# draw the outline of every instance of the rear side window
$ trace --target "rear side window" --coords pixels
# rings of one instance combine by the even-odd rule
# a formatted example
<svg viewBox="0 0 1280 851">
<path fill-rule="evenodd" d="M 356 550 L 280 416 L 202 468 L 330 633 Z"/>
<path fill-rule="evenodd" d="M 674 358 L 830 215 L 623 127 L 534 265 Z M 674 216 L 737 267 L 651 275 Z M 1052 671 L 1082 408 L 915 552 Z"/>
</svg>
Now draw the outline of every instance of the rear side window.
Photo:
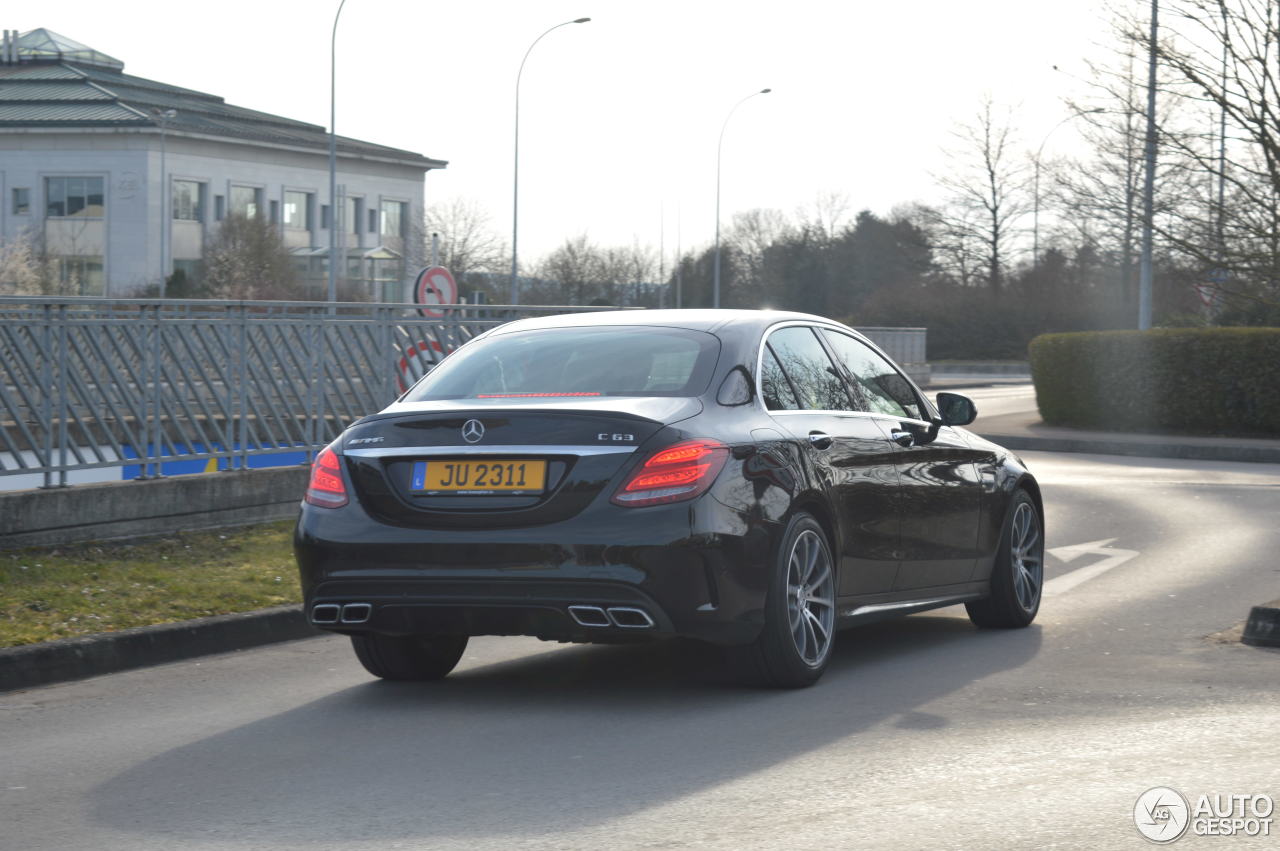
<svg viewBox="0 0 1280 851">
<path fill-rule="evenodd" d="M 766 408 L 770 410 L 795 410 L 801 407 L 788 380 L 771 349 L 766 345 L 762 358 L 761 383 L 762 395 Z"/>
<path fill-rule="evenodd" d="M 460 348 L 411 390 L 405 401 L 476 398 L 631 396 L 698 396 L 706 391 L 719 353 L 719 339 L 700 331 L 644 326 L 611 326 L 607 327 L 547 329 L 499 334 Z"/>
<path fill-rule="evenodd" d="M 825 337 L 853 380 L 853 391 L 859 396 L 864 410 L 896 417 L 921 419 L 920 405 L 915 393 L 908 382 L 890 363 L 861 341 L 835 331 L 823 330 Z"/>
<path fill-rule="evenodd" d="M 775 331 L 768 338 L 767 345 L 776 357 L 781 369 L 796 392 L 800 408 L 812 410 L 854 410 L 843 379 L 810 327 L 794 326 Z"/>
</svg>

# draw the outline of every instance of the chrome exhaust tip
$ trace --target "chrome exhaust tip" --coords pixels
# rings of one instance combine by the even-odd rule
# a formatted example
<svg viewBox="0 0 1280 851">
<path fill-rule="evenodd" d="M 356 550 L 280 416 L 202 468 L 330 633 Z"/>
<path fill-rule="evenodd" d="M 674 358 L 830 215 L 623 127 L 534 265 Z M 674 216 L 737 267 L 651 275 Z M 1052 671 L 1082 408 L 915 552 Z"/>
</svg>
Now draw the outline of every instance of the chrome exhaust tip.
<svg viewBox="0 0 1280 851">
<path fill-rule="evenodd" d="M 570 605 L 568 609 L 569 614 L 579 625 L 587 627 L 607 627 L 611 625 L 610 618 L 602 607 L 585 605 Z"/>
<path fill-rule="evenodd" d="M 341 607 L 336 604 L 318 604 L 313 607 L 311 615 L 312 623 L 319 624 L 333 624 L 338 622 L 341 612 Z"/>
<path fill-rule="evenodd" d="M 615 626 L 620 628 L 637 629 L 646 629 L 655 627 L 655 623 L 651 616 L 643 609 L 628 607 L 611 607 L 606 612 Z"/>
<path fill-rule="evenodd" d="M 341 623 L 346 624 L 354 624 L 365 623 L 370 619 L 372 611 L 372 604 L 364 603 L 352 603 L 342 606 L 341 615 Z"/>
</svg>

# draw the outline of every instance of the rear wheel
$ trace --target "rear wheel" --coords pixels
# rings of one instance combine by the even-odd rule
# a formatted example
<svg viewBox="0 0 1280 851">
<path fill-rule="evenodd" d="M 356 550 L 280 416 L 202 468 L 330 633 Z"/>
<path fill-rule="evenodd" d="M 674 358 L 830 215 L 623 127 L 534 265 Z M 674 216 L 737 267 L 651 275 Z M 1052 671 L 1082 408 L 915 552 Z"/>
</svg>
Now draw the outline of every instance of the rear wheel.
<svg viewBox="0 0 1280 851">
<path fill-rule="evenodd" d="M 1034 620 L 1040 604 L 1043 582 L 1044 537 L 1042 520 L 1034 502 L 1026 492 L 1019 490 L 1013 498 L 1010 516 L 1003 533 L 991 576 L 991 594 L 988 598 L 965 604 L 970 619 L 977 626 L 987 628 L 1018 628 L 1027 626 Z"/>
<path fill-rule="evenodd" d="M 377 634 L 351 635 L 353 648 L 358 659 L 368 672 L 383 679 L 403 681 L 439 680 L 451 672 L 460 659 L 468 643 L 468 636 L 392 636 Z"/>
<path fill-rule="evenodd" d="M 812 516 L 800 512 L 792 519 L 777 555 L 765 604 L 765 624 L 756 642 L 734 650 L 750 681 L 773 687 L 792 688 L 810 686 L 818 680 L 828 664 L 834 638 L 835 622 L 835 569 L 825 532 Z"/>
</svg>

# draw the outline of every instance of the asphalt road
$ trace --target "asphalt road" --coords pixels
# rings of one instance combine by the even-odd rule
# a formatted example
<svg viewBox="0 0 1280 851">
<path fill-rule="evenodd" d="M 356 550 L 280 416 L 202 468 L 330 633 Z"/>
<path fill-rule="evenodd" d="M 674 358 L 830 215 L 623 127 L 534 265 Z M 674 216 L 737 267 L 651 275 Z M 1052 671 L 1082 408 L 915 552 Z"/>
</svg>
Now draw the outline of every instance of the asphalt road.
<svg viewBox="0 0 1280 851">
<path fill-rule="evenodd" d="M 1280 597 L 1280 466 L 1028 454 L 1048 501 L 1050 583 L 1038 624 L 1017 632 L 978 632 L 957 608 L 842 632 L 827 677 L 809 691 L 769 692 L 738 688 L 723 676 L 717 653 L 681 643 L 634 647 L 564 647 L 520 639 L 475 639 L 458 671 L 442 684 L 400 685 L 373 681 L 359 668 L 342 638 L 322 638 L 0 696 L 0 849 L 310 849 L 815 848 L 1145 848 L 1131 817 L 1138 795 L 1163 784 L 1187 794 L 1280 794 L 1280 650 L 1251 649 L 1217 633 L 1239 625 L 1251 606 Z M 1278 840 L 1186 837 L 1177 847 L 1269 847 Z"/>
</svg>

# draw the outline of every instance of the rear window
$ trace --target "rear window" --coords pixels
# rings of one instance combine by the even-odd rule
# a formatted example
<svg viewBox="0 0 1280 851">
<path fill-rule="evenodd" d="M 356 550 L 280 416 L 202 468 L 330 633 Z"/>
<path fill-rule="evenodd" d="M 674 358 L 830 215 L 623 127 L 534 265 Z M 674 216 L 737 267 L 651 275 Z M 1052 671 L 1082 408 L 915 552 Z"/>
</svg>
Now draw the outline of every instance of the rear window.
<svg viewBox="0 0 1280 851">
<path fill-rule="evenodd" d="M 406 402 L 466 398 L 610 396 L 698 396 L 706 391 L 718 357 L 719 343 L 716 337 L 699 331 L 641 326 L 612 326 L 606 327 L 549 329 L 499 334 L 469 345 L 443 362 L 409 391 Z"/>
</svg>

